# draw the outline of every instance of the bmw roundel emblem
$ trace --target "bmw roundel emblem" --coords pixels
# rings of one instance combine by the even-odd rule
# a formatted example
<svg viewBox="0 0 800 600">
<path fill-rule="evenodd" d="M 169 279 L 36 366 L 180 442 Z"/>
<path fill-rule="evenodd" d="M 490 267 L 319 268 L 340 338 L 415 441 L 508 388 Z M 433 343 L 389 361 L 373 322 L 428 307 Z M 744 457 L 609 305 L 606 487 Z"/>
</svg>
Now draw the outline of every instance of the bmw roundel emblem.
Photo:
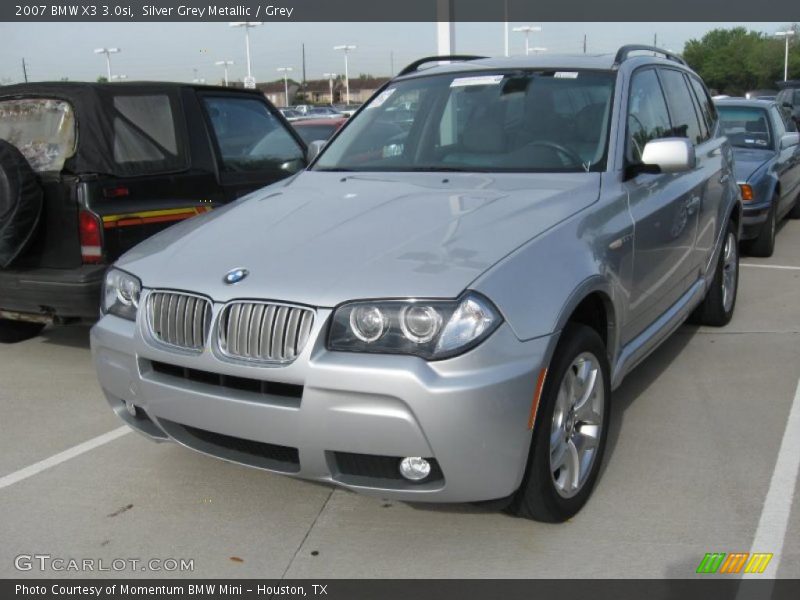
<svg viewBox="0 0 800 600">
<path fill-rule="evenodd" d="M 235 268 L 228 272 L 224 277 L 224 282 L 230 285 L 235 284 L 241 281 L 246 278 L 249 274 L 249 270 L 242 268 Z"/>
</svg>

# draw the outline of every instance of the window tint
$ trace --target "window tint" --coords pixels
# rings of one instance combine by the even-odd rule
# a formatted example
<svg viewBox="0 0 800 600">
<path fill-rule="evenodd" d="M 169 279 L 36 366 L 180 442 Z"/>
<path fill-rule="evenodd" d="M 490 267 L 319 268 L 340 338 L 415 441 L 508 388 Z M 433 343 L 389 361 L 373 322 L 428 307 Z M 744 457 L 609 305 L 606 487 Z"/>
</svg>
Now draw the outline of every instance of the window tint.
<svg viewBox="0 0 800 600">
<path fill-rule="evenodd" d="M 626 156 L 631 163 L 639 163 L 645 144 L 651 140 L 670 136 L 670 124 L 668 111 L 659 81 L 653 69 L 639 70 L 634 74 L 631 85 L 628 107 L 628 126 Z"/>
<path fill-rule="evenodd" d="M 710 133 L 713 131 L 717 120 L 717 114 L 712 101 L 704 85 L 695 77 L 689 75 L 689 80 L 700 106 L 700 113 L 704 118 Z"/>
<path fill-rule="evenodd" d="M 676 137 L 686 137 L 694 143 L 702 142 L 703 138 L 691 93 L 681 72 L 673 69 L 659 69 L 670 113 L 672 128 L 672 135 Z"/>
<path fill-rule="evenodd" d="M 114 122 L 114 145 L 113 149 L 115 162 L 120 164 L 135 163 L 152 163 L 150 170 L 170 170 L 185 166 L 185 160 L 180 157 L 178 138 L 170 97 L 166 95 L 115 95 L 113 101 L 115 111 Z"/>
<path fill-rule="evenodd" d="M 276 117 L 271 114 L 265 103 L 257 99 L 226 97 L 204 97 L 205 104 L 216 136 L 221 155 L 223 170 L 231 172 L 266 170 L 277 170 L 293 173 L 304 167 L 304 153 L 301 147 Z"/>
<path fill-rule="evenodd" d="M 701 143 L 709 138 L 709 131 L 706 117 L 703 113 L 700 105 L 695 93 L 691 88 L 688 76 L 684 75 L 685 81 L 689 90 L 689 95 L 691 99 L 699 127 L 699 135 L 695 142 L 697 143 Z"/>
</svg>

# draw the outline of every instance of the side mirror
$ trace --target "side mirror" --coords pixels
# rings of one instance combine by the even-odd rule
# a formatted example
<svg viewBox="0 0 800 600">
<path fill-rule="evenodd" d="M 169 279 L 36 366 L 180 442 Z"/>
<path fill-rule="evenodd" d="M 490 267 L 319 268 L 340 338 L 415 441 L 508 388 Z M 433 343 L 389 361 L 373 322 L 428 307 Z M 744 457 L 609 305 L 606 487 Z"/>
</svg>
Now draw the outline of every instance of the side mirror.
<svg viewBox="0 0 800 600">
<path fill-rule="evenodd" d="M 661 138 L 647 142 L 642 152 L 641 160 L 646 170 L 657 168 L 657 172 L 666 173 L 679 173 L 694 169 L 696 165 L 695 148 L 687 138 Z"/>
<path fill-rule="evenodd" d="M 326 140 L 314 140 L 308 144 L 307 152 L 306 157 L 309 165 L 320 153 L 327 143 Z"/>
<path fill-rule="evenodd" d="M 795 146 L 800 145 L 800 133 L 785 133 L 781 138 L 780 148 L 783 149 L 789 148 Z"/>
</svg>

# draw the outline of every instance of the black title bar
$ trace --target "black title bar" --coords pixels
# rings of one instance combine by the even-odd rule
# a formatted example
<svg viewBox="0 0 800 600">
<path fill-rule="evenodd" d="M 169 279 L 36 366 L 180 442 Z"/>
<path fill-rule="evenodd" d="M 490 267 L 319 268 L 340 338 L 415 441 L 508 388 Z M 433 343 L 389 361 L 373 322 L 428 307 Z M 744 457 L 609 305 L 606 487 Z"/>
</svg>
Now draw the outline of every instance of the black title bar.
<svg viewBox="0 0 800 600">
<path fill-rule="evenodd" d="M 113 21 L 126 22 L 211 21 L 318 22 L 422 22 L 445 21 L 476 22 L 524 21 L 545 22 L 565 21 L 576 22 L 649 22 L 658 21 L 707 22 L 740 21 L 745 22 L 772 21 L 790 24 L 800 19 L 800 2 L 796 0 L 771 0 L 758 2 L 753 0 L 674 0 L 666 2 L 648 2 L 640 0 L 562 0 L 545 2 L 541 0 L 238 0 L 116 0 L 98 1 L 76 0 L 4 0 L 0 5 L 0 21 Z"/>
</svg>

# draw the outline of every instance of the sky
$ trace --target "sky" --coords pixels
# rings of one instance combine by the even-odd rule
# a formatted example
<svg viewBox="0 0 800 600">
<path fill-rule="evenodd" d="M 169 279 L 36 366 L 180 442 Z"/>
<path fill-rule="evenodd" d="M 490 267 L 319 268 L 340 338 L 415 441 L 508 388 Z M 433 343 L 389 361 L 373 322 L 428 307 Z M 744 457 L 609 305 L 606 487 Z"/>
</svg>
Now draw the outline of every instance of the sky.
<svg viewBox="0 0 800 600">
<path fill-rule="evenodd" d="M 244 31 L 224 23 L 0 23 L 0 83 L 23 81 L 22 58 L 26 62 L 29 80 L 94 80 L 106 71 L 105 58 L 92 52 L 98 47 L 120 47 L 122 53 L 112 56 L 112 72 L 132 80 L 165 80 L 188 81 L 201 77 L 209 83 L 219 83 L 222 78 L 222 68 L 214 65 L 216 60 L 234 60 L 229 72 L 231 80 L 241 79 L 246 73 Z M 344 73 L 344 57 L 332 47 L 338 44 L 354 44 L 358 47 L 350 55 L 350 77 L 366 74 L 385 77 L 417 58 L 436 54 L 436 27 L 434 23 L 290 23 L 268 23 L 251 30 L 252 72 L 259 83 L 280 78 L 279 67 L 292 67 L 295 80 L 302 78 L 302 44 L 305 43 L 307 79 L 321 78 L 327 72 Z M 698 38 L 713 28 L 741 26 L 769 33 L 780 30 L 787 23 L 560 23 L 539 23 L 543 31 L 531 34 L 530 47 L 545 47 L 549 53 L 581 53 L 585 33 L 589 53 L 613 52 L 621 45 L 628 43 L 652 43 L 655 34 L 661 47 L 680 52 L 688 39 Z M 455 38 L 456 52 L 496 56 L 504 53 L 503 23 L 457 23 Z M 524 54 L 524 34 L 510 32 L 511 54 Z M 513 23 L 510 27 L 529 24 Z"/>
</svg>

